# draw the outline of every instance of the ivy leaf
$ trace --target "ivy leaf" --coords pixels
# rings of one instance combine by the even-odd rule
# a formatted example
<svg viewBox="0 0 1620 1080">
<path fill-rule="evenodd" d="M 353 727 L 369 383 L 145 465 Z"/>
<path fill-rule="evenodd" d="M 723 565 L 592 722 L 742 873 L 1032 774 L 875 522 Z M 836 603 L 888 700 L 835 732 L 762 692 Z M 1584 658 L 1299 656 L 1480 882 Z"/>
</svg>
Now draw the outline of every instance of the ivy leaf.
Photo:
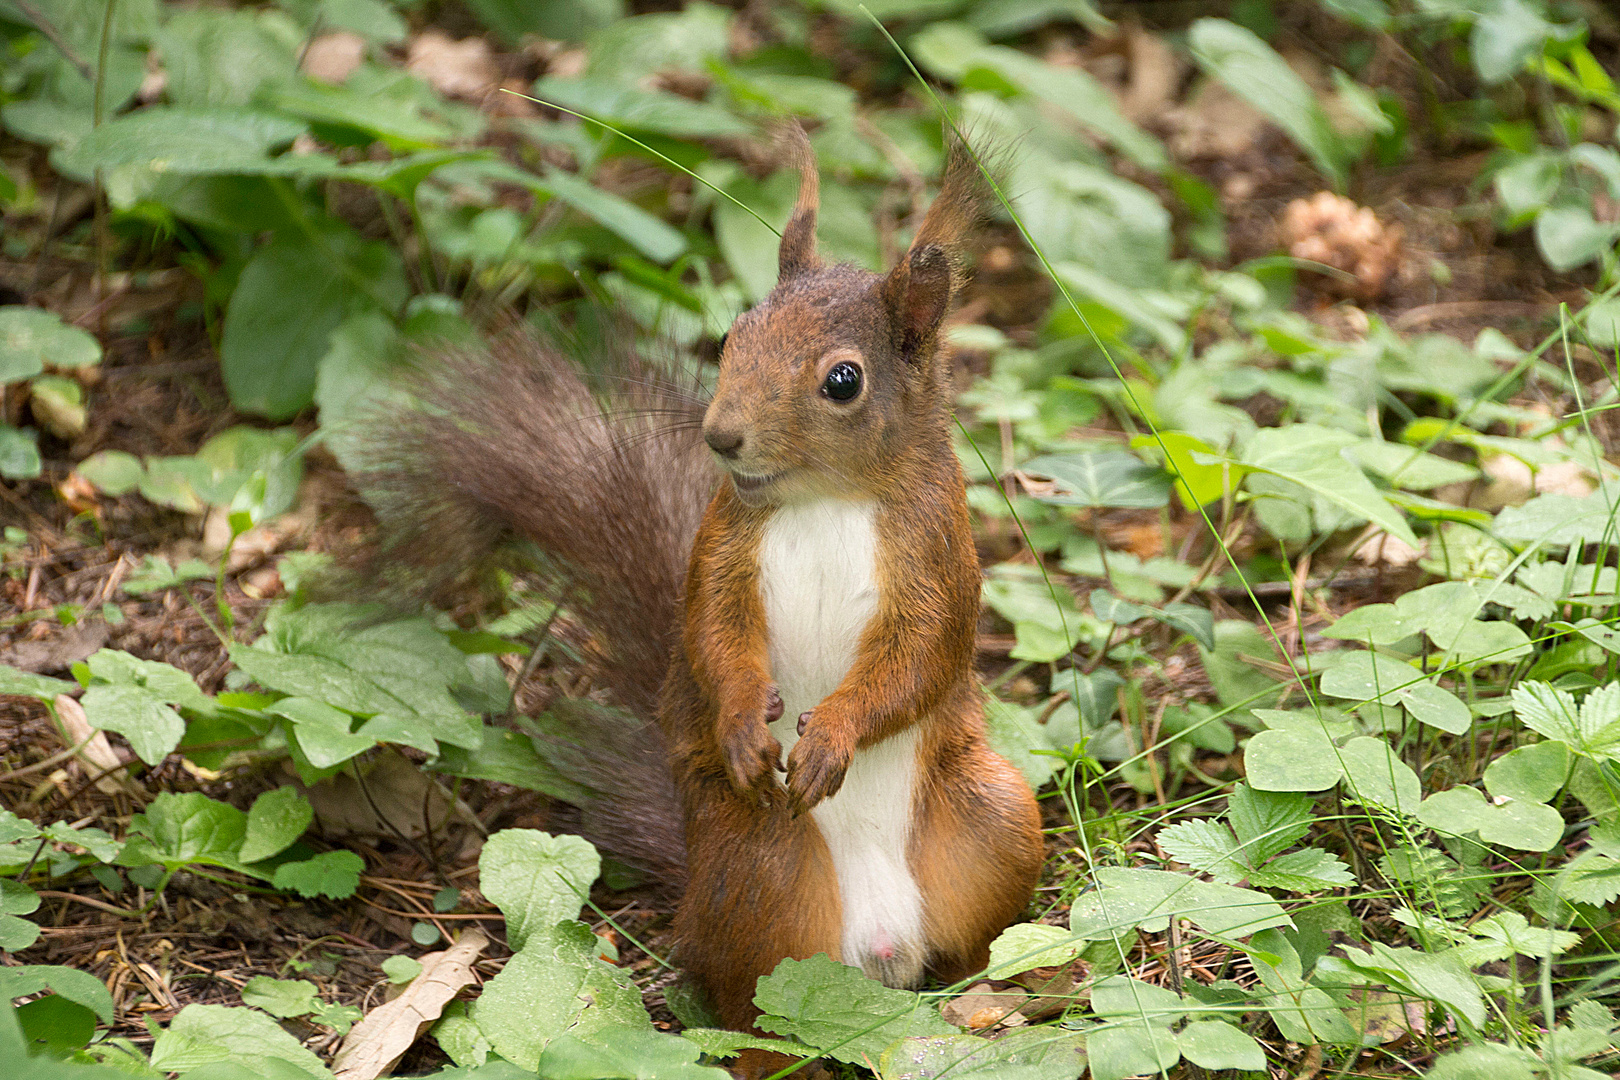
<svg viewBox="0 0 1620 1080">
<path fill-rule="evenodd" d="M 536 830 L 507 829 L 493 835 L 485 845 L 479 859 L 481 890 L 506 916 L 508 939 L 514 949 L 521 949 L 529 936 L 578 915 L 591 886 L 600 873 L 600 858 L 591 843 L 574 835 L 553 836 Z"/>
<path fill-rule="evenodd" d="M 784 959 L 770 975 L 759 978 L 754 1002 L 763 1012 L 756 1026 L 773 1034 L 794 1036 L 812 1047 L 828 1051 L 827 1057 L 851 1063 L 877 1059 L 890 1044 L 905 1037 L 955 1034 L 956 1029 L 913 992 L 887 988 L 853 968 L 818 954 L 803 961 Z M 885 1016 L 893 1017 L 886 1022 L 878 1023 Z"/>
<path fill-rule="evenodd" d="M 277 867 L 271 880 L 276 889 L 295 892 L 307 898 L 323 896 L 333 899 L 345 899 L 353 895 L 358 886 L 360 873 L 364 868 L 364 860 L 356 853 L 346 850 L 337 850 L 319 854 L 307 860 L 284 863 Z"/>
</svg>

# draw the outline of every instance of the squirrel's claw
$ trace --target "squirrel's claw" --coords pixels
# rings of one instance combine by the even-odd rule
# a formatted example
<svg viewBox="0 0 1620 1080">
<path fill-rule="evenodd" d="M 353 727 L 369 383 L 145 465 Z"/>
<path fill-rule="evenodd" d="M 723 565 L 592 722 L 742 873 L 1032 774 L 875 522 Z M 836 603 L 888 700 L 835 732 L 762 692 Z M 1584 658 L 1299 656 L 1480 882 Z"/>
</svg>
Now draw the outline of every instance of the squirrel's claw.
<svg viewBox="0 0 1620 1080">
<path fill-rule="evenodd" d="M 791 808 L 795 816 L 811 809 L 822 801 L 835 795 L 842 786 L 853 752 L 836 743 L 828 734 L 828 727 L 810 727 L 811 714 L 807 712 L 800 717 L 800 730 L 810 732 L 800 739 L 789 756 L 786 782 Z"/>
</svg>

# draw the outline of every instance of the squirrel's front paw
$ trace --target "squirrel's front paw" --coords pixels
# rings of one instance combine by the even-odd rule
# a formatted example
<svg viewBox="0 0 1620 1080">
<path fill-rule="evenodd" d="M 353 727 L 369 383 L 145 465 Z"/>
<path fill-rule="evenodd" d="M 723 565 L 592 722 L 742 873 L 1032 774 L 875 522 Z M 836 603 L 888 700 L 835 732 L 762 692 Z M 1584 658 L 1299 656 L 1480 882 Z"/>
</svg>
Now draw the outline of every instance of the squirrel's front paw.
<svg viewBox="0 0 1620 1080">
<path fill-rule="evenodd" d="M 766 689 L 763 702 L 752 708 L 738 707 L 722 708 L 719 741 L 730 779 L 738 791 L 749 792 L 765 786 L 772 771 L 783 771 L 781 744 L 770 732 L 768 724 L 781 716 L 783 705 L 777 690 L 773 687 Z"/>
<path fill-rule="evenodd" d="M 791 805 L 795 814 L 802 813 L 837 793 L 842 784 L 853 755 L 853 740 L 843 737 L 840 725 L 828 720 L 818 720 L 813 711 L 801 715 L 798 726 L 801 736 L 789 756 L 786 781 Z"/>
</svg>

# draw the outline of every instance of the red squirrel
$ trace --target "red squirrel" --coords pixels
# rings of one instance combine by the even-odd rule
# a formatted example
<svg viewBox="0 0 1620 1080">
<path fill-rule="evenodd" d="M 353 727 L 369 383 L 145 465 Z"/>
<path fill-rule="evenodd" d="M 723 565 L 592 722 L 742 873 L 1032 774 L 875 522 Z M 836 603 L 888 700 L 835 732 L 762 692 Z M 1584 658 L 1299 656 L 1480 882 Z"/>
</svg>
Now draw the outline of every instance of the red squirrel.
<svg viewBox="0 0 1620 1080">
<path fill-rule="evenodd" d="M 656 729 L 621 724 L 584 752 L 617 789 L 588 837 L 679 874 L 671 837 L 684 834 L 685 887 L 675 916 L 676 960 L 702 984 L 727 1027 L 753 1027 L 755 982 L 783 960 L 824 953 L 894 987 L 916 987 L 927 972 L 954 981 L 985 966 L 991 940 L 1026 906 L 1044 851 L 1036 804 L 1020 773 L 988 747 L 973 654 L 981 582 L 959 465 L 949 438 L 954 393 L 939 330 L 961 281 L 959 251 L 984 212 L 986 188 L 966 147 L 952 146 L 942 187 L 903 259 L 885 275 L 820 261 L 815 248 L 819 177 L 800 132 L 801 192 L 781 238 L 778 285 L 725 336 L 713 398 L 705 408 L 645 362 L 602 397 L 569 358 L 524 336 L 508 336 L 488 357 L 459 359 L 422 391 L 437 406 L 391 418 L 362 479 L 394 537 L 386 552 L 442 579 L 506 529 L 531 544 L 587 630 L 615 702 Z M 679 807 L 679 833 L 664 820 L 671 795 Z"/>
</svg>

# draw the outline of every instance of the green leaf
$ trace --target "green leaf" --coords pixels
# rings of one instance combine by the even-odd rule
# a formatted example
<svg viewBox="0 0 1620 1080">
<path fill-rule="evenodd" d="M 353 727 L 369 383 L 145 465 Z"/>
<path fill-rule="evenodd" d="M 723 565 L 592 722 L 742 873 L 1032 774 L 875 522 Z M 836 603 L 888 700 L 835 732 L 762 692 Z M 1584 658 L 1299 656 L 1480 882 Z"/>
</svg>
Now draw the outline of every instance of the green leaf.
<svg viewBox="0 0 1620 1080">
<path fill-rule="evenodd" d="M 293 78 L 297 67 L 294 43 L 256 12 L 202 9 L 175 11 L 155 36 L 168 78 L 165 95 L 172 104 L 189 107 L 249 105 L 261 87 L 270 81 Z"/>
<path fill-rule="evenodd" d="M 240 858 L 245 862 L 256 862 L 279 853 L 298 839 L 313 820 L 314 812 L 307 798 L 290 785 L 283 786 L 258 796 L 249 810 Z"/>
<path fill-rule="evenodd" d="M 381 968 L 392 984 L 399 985 L 408 983 L 417 977 L 423 970 L 423 966 L 418 960 L 404 955 L 396 954 L 383 961 Z"/>
<path fill-rule="evenodd" d="M 328 768 L 348 760 L 372 748 L 378 741 L 370 735 L 352 731 L 354 716 L 315 699 L 303 697 L 287 697 L 266 707 L 267 712 L 293 721 L 293 734 L 299 747 L 311 765 L 318 769 Z"/>
<path fill-rule="evenodd" d="M 123 582 L 122 589 L 132 596 L 142 596 L 172 588 L 193 580 L 208 580 L 214 578 L 214 571 L 207 564 L 195 559 L 185 560 L 176 565 L 171 565 L 165 558 L 155 555 L 147 555 L 142 564 Z"/>
<path fill-rule="evenodd" d="M 107 121 L 68 148 L 52 153 L 52 165 L 71 176 L 85 176 L 123 166 L 138 166 L 152 172 L 191 176 L 256 171 L 269 160 L 270 150 L 287 145 L 306 129 L 304 123 L 268 112 L 218 107 L 193 109 L 150 106 Z"/>
<path fill-rule="evenodd" d="M 1120 1080 L 1128 1076 L 1163 1074 L 1180 1060 L 1180 1051 L 1176 1035 L 1166 1028 L 1148 1022 L 1127 1020 L 1089 1031 L 1086 1041 L 1088 1064 L 1092 1080 Z"/>
<path fill-rule="evenodd" d="M 992 943 L 990 949 L 989 975 L 997 979 L 1005 979 L 1033 968 L 1062 966 L 1078 956 L 1084 944 L 1064 928 L 1037 923 L 1020 923 L 1006 928 Z"/>
<path fill-rule="evenodd" d="M 1344 432 L 1309 424 L 1295 424 L 1280 428 L 1259 429 L 1245 446 L 1241 461 L 1252 469 L 1300 485 L 1318 496 L 1351 512 L 1358 518 L 1371 520 L 1389 533 L 1416 547 L 1419 543 L 1401 514 L 1382 496 L 1345 452 L 1358 440 Z"/>
<path fill-rule="evenodd" d="M 1308 724 L 1300 726 L 1265 730 L 1252 736 L 1245 749 L 1246 774 L 1250 785 L 1259 790 L 1277 792 L 1326 790 L 1339 782 L 1344 774 L 1337 750 L 1328 736 L 1321 731 L 1312 729 Z"/>
<path fill-rule="evenodd" d="M 56 368 L 80 367 L 99 364 L 103 351 L 98 341 L 86 331 L 63 323 L 56 314 L 40 309 L 21 306 L 0 306 L 0 385 L 18 381 L 40 374 L 47 365 Z"/>
<path fill-rule="evenodd" d="M 0 695 L 12 695 L 27 696 L 48 702 L 60 694 L 73 692 L 77 687 L 74 683 L 20 670 L 0 664 Z"/>
<path fill-rule="evenodd" d="M 222 371 L 234 406 L 275 419 L 287 419 L 312 403 L 319 362 L 327 352 L 329 335 L 352 313 L 380 309 L 391 314 L 403 305 L 408 289 L 398 251 L 386 245 L 364 239 L 346 227 L 319 231 L 314 239 L 297 232 L 276 237 L 248 260 L 227 308 L 220 352 Z M 286 316 L 295 307 L 299 318 Z"/>
<path fill-rule="evenodd" d="M 261 975 L 249 978 L 240 992 L 244 1004 L 256 1007 L 274 1016 L 284 1019 L 308 1014 L 315 1009 L 317 989 L 315 985 L 305 980 L 284 980 Z"/>
<path fill-rule="evenodd" d="M 179 794 L 163 791 L 148 805 L 145 812 L 133 815 L 129 829 L 133 837 L 117 860 L 118 865 L 133 867 L 153 863 L 172 871 L 191 863 L 202 863 L 233 867 L 239 867 L 238 854 L 246 828 L 246 815 L 236 808 L 195 792 Z"/>
<path fill-rule="evenodd" d="M 471 1016 L 497 1053 L 533 1073 L 547 1044 L 566 1031 L 581 1039 L 600 1031 L 613 1031 L 617 1037 L 629 1038 L 632 1031 L 650 1029 L 651 1023 L 642 1004 L 639 990 L 625 972 L 596 958 L 601 946 L 597 938 L 583 923 L 565 922 L 530 933 L 523 949 L 510 959 L 501 973 L 486 983 L 482 994 L 474 1003 Z"/>
<path fill-rule="evenodd" d="M 1323 693 L 1358 703 L 1376 702 L 1385 705 L 1403 705 L 1421 723 L 1455 734 L 1467 733 L 1473 723 L 1469 708 L 1451 693 L 1435 685 L 1410 666 L 1372 652 L 1355 651 L 1344 655 L 1341 661 L 1323 673 L 1320 685 Z"/>
<path fill-rule="evenodd" d="M 0 476 L 10 479 L 29 479 L 38 476 L 43 468 L 37 445 L 37 435 L 34 431 L 19 429 L 0 422 Z"/>
<path fill-rule="evenodd" d="M 1223 19 L 1203 18 L 1194 23 L 1187 37 L 1200 67 L 1278 124 L 1310 157 L 1335 186 L 1343 187 L 1347 162 L 1346 148 L 1310 88 L 1282 57 L 1253 32 Z"/>
<path fill-rule="evenodd" d="M 1163 828 L 1159 834 L 1159 843 L 1170 856 L 1196 870 L 1210 874 L 1216 881 L 1233 884 L 1245 879 L 1250 873 L 1249 858 L 1227 827 L 1215 821 L 1205 819 L 1179 823 Z"/>
<path fill-rule="evenodd" d="M 537 36 L 543 39 L 581 41 L 592 31 L 612 25 L 626 16 L 624 0 L 469 0 L 468 6 L 483 24 L 513 46 L 522 45 L 526 36 Z"/>
<path fill-rule="evenodd" d="M 1225 458 L 1206 442 L 1189 433 L 1176 431 L 1161 431 L 1156 435 L 1141 435 L 1133 438 L 1130 445 L 1133 449 L 1155 451 L 1166 456 L 1166 469 L 1176 477 L 1175 490 L 1183 506 L 1190 510 L 1218 500 L 1236 488 L 1248 471 L 1245 467 Z M 1214 463 L 1204 463 L 1209 459 L 1215 459 Z"/>
<path fill-rule="evenodd" d="M 1471 481 L 1481 476 L 1478 468 L 1418 450 L 1412 447 L 1370 438 L 1353 444 L 1348 453 L 1361 467 L 1382 477 L 1393 486 L 1414 491 L 1426 491 L 1448 484 Z"/>
<path fill-rule="evenodd" d="M 1598 222 L 1586 206 L 1550 207 L 1537 216 L 1534 229 L 1537 245 L 1544 259 L 1553 270 L 1563 273 L 1583 265 L 1611 250 L 1620 234 L 1620 226 L 1606 222 Z"/>
<path fill-rule="evenodd" d="M 1476 72 L 1486 84 L 1493 85 L 1512 77 L 1524 69 L 1527 61 L 1541 51 L 1543 43 L 1555 29 L 1536 10 L 1522 0 L 1496 0 L 1483 6 L 1483 11 L 1474 22 L 1470 36 L 1470 51 Z"/>
<path fill-rule="evenodd" d="M 1394 948 L 1372 941 L 1367 951 L 1343 946 L 1347 965 L 1426 1000 L 1434 1001 L 1448 1008 L 1477 1028 L 1485 1022 L 1486 1009 L 1478 980 L 1454 952 L 1428 953 L 1410 948 Z"/>
<path fill-rule="evenodd" d="M 1287 936 L 1279 930 L 1268 930 L 1254 936 L 1248 956 L 1268 995 L 1268 1013 L 1285 1038 L 1305 1044 L 1326 1043 L 1339 1045 L 1356 1044 L 1360 1035 L 1326 991 L 1306 983 L 1299 954 Z"/>
<path fill-rule="evenodd" d="M 1070 911 L 1070 929 L 1084 939 L 1106 941 L 1139 925 L 1151 932 L 1164 927 L 1170 914 L 1188 920 L 1213 934 L 1224 936 L 1246 936 L 1268 927 L 1291 925 L 1289 919 L 1273 899 L 1261 892 L 1203 880 L 1167 871 L 1114 867 L 1098 867 L 1095 874 L 1099 887 L 1078 897 Z"/>
<path fill-rule="evenodd" d="M 0 967 L 0 1001 L 10 1001 L 18 997 L 36 994 L 48 989 L 61 997 L 84 1007 L 107 1024 L 114 1023 L 114 1003 L 106 986 L 91 973 L 79 969 L 49 965 L 19 965 Z"/>
<path fill-rule="evenodd" d="M 591 843 L 571 834 L 555 836 L 535 830 L 506 829 L 490 837 L 479 856 L 480 886 L 486 897 L 506 915 L 508 939 L 514 949 L 521 949 L 529 936 L 578 915 L 591 886 L 600 873 L 600 858 Z"/>
<path fill-rule="evenodd" d="M 1421 786 L 1415 772 L 1395 755 L 1388 744 L 1379 739 L 1364 736 L 1350 740 L 1340 751 L 1346 776 L 1346 796 L 1349 801 L 1407 814 L 1415 814 L 1421 801 Z"/>
<path fill-rule="evenodd" d="M 115 496 L 123 494 L 136 488 L 144 475 L 144 467 L 138 458 L 124 451 L 106 450 L 92 455 L 79 463 L 76 470 L 104 493 Z"/>
<path fill-rule="evenodd" d="M 89 1010 L 57 994 L 50 994 L 17 1007 L 14 1013 L 31 1054 L 49 1057 L 71 1057 L 88 1045 L 95 1033 L 97 1016 Z"/>
<path fill-rule="evenodd" d="M 322 853 L 304 861 L 284 863 L 276 868 L 271 882 L 277 889 L 294 892 L 307 898 L 323 896 L 335 899 L 345 899 L 353 895 L 359 884 L 359 876 L 364 867 L 364 860 L 353 852 L 344 849 Z"/>
<path fill-rule="evenodd" d="M 277 1059 L 312 1077 L 330 1078 L 331 1074 L 316 1055 L 305 1048 L 268 1016 L 255 1010 L 214 1005 L 192 1004 L 182 1009 L 153 1042 L 150 1061 L 152 1068 L 161 1072 L 187 1072 L 212 1063 L 265 1058 Z"/>
<path fill-rule="evenodd" d="M 828 1058 L 853 1063 L 877 1059 L 888 1045 L 904 1037 L 954 1034 L 956 1030 L 914 992 L 887 988 L 863 975 L 859 969 L 837 963 L 821 953 L 802 961 L 783 959 L 772 974 L 759 978 L 754 1002 L 763 1012 L 756 1025 L 765 1032 L 793 1036 L 814 1047 L 828 1051 Z"/>
<path fill-rule="evenodd" d="M 1564 786 L 1569 775 L 1571 763 L 1567 744 L 1555 739 L 1519 747 L 1491 762 L 1484 772 L 1485 786 L 1492 796 L 1534 803 L 1550 801 Z"/>
<path fill-rule="evenodd" d="M 1050 477 L 1058 487 L 1058 493 L 1040 496 L 1041 501 L 1057 505 L 1091 507 L 1157 508 L 1168 503 L 1170 479 L 1162 470 L 1144 463 L 1134 455 L 1122 450 L 1099 450 L 1074 452 L 1041 456 L 1025 463 L 1020 470 L 1034 475 Z"/>
<path fill-rule="evenodd" d="M 1038 1080 L 1070 1080 L 1083 1074 L 1087 1064 L 1084 1035 L 1044 1026 L 1036 1029 L 1011 1030 L 993 1040 L 962 1034 L 905 1038 L 886 1049 L 878 1060 L 878 1075 L 884 1080 Z"/>
<path fill-rule="evenodd" d="M 1243 856 L 1252 865 L 1257 865 L 1290 847 L 1305 835 L 1313 820 L 1311 812 L 1312 801 L 1308 796 L 1296 794 L 1282 794 L 1258 790 L 1240 782 L 1234 788 L 1229 804 L 1227 817 L 1243 847 Z"/>
<path fill-rule="evenodd" d="M 1466 1046 L 1458 1051 L 1438 1056 L 1425 1076 L 1430 1080 L 1534 1080 L 1543 1073 L 1545 1066 L 1536 1055 L 1528 1050 L 1492 1042 L 1480 1042 Z"/>
<path fill-rule="evenodd" d="M 566 1032 L 549 1043 L 539 1056 L 539 1074 L 549 1080 L 728 1080 L 731 1075 L 723 1069 L 696 1064 L 702 1052 L 696 1044 L 678 1036 L 653 1030 L 597 1031 L 592 1039 L 582 1039 Z"/>
<path fill-rule="evenodd" d="M 1599 492 L 1582 498 L 1559 494 L 1538 495 L 1518 507 L 1507 507 L 1498 514 L 1490 529 L 1497 537 L 1517 544 L 1540 544 L 1556 547 L 1567 546 L 1577 541 L 1593 544 L 1604 543 L 1604 536 L 1611 536 L 1614 526 L 1612 509 Z"/>
<path fill-rule="evenodd" d="M 1343 862 L 1329 852 L 1314 847 L 1278 855 L 1250 875 L 1251 884 L 1268 888 L 1281 888 L 1296 892 L 1307 893 L 1356 885 L 1356 879 Z"/>
<path fill-rule="evenodd" d="M 531 91 L 532 96 L 541 101 L 563 106 L 591 117 L 634 132 L 649 132 L 677 138 L 751 138 L 757 134 L 749 124 L 724 109 L 671 94 L 625 87 L 605 79 L 563 79 L 548 77 L 536 81 Z"/>
<path fill-rule="evenodd" d="M 536 190 L 545 191 L 600 223 L 626 240 L 653 261 L 666 265 L 687 250 L 686 238 L 671 226 L 624 199 L 596 187 L 576 175 L 554 169 L 547 172 L 543 180 L 530 185 Z"/>
<path fill-rule="evenodd" d="M 1201 1020 L 1190 1023 L 1177 1034 L 1177 1042 L 1184 1058 L 1204 1068 L 1214 1070 L 1241 1070 L 1261 1073 L 1267 1066 L 1264 1052 L 1255 1039 L 1228 1022 L 1215 1020 Z"/>
</svg>

